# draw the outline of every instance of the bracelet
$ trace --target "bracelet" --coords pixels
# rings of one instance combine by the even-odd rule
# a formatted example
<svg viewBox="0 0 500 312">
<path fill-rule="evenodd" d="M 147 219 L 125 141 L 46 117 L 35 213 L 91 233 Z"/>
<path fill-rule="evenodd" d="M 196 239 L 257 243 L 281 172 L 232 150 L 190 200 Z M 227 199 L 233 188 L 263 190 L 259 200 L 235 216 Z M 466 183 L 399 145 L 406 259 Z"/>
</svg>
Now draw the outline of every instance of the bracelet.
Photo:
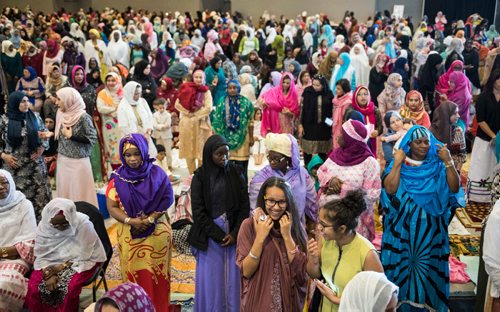
<svg viewBox="0 0 500 312">
<path fill-rule="evenodd" d="M 155 218 L 150 216 L 149 218 L 148 216 L 148 222 L 152 224 L 154 224 L 156 220 L 155 219 Z"/>
<path fill-rule="evenodd" d="M 255 260 L 259 260 L 259 257 L 256 256 L 250 251 L 248 255 L 253 259 Z"/>
<path fill-rule="evenodd" d="M 445 168 L 453 167 L 454 165 L 453 161 L 452 161 L 445 163 Z"/>
<path fill-rule="evenodd" d="M 131 219 L 130 217 L 126 217 L 124 221 L 124 224 L 129 224 L 129 223 Z"/>
<path fill-rule="evenodd" d="M 297 252 L 297 246 L 295 246 L 293 250 L 288 251 L 289 254 L 291 255 L 295 255 Z"/>
<path fill-rule="evenodd" d="M 2 258 L 8 258 L 9 254 L 8 256 L 7 248 L 6 247 L 2 247 L 0 250 L 1 250 L 1 254 Z"/>
</svg>

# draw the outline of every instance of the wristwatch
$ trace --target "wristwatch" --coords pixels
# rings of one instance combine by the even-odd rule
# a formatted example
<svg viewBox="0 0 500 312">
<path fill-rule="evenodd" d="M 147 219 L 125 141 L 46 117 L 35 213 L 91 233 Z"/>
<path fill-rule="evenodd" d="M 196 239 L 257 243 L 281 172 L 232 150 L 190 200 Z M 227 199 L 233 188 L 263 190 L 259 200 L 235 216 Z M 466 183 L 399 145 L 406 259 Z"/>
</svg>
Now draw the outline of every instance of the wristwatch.
<svg viewBox="0 0 500 312">
<path fill-rule="evenodd" d="M 7 248 L 5 247 L 3 247 L 0 249 L 2 258 L 8 258 L 9 254 L 8 256 Z"/>
<path fill-rule="evenodd" d="M 149 223 L 154 224 L 155 222 L 155 218 L 150 216 L 149 218 L 148 216 L 148 219 Z"/>
</svg>

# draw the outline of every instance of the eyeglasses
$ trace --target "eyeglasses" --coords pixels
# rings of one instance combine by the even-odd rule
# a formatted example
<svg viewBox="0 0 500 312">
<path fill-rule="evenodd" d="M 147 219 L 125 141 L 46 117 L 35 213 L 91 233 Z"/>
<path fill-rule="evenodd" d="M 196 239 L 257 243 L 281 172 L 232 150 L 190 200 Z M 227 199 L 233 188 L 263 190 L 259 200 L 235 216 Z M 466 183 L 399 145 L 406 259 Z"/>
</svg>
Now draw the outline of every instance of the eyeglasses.
<svg viewBox="0 0 500 312">
<path fill-rule="evenodd" d="M 285 200 L 277 200 L 279 201 L 272 199 L 264 198 L 266 206 L 270 208 L 274 207 L 277 203 L 280 208 L 286 208 L 287 206 L 287 201 Z"/>
<path fill-rule="evenodd" d="M 317 223 L 317 227 L 320 231 L 321 230 L 332 227 L 333 229 L 334 225 L 328 225 L 324 223 L 321 221 L 319 221 L 318 225 Z"/>
<path fill-rule="evenodd" d="M 270 163 L 280 163 L 287 158 L 286 157 L 286 156 L 281 157 L 277 158 L 279 157 L 272 157 L 269 155 L 268 154 L 267 159 L 268 159 Z"/>
</svg>

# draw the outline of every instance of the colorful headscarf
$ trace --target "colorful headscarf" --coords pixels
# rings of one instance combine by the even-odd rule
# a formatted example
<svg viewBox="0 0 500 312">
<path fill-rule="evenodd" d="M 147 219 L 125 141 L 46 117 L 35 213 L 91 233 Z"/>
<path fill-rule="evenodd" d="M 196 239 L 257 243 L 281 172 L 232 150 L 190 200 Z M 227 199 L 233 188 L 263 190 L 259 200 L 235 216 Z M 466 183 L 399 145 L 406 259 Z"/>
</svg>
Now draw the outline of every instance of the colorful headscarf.
<svg viewBox="0 0 500 312">
<path fill-rule="evenodd" d="M 342 130 L 343 146 L 335 149 L 329 156 L 337 165 L 344 166 L 353 166 L 361 163 L 369 157 L 374 157 L 373 154 L 367 144 L 369 137 L 369 133 L 363 124 L 356 120 L 347 120 L 342 126 Z"/>
<path fill-rule="evenodd" d="M 73 67 L 71 74 L 71 83 L 73 87 L 79 91 L 82 91 L 87 85 L 86 77 L 85 73 L 85 69 L 81 66 L 79 65 L 77 65 Z M 79 85 L 76 83 L 75 78 L 76 74 L 78 70 L 81 70 L 83 74 L 83 80 L 81 84 Z"/>
<path fill-rule="evenodd" d="M 416 90 L 411 90 L 406 96 L 406 103 L 401 107 L 400 112 L 401 116 L 404 118 L 409 118 L 413 120 L 418 123 L 419 120 L 423 117 L 426 112 L 425 111 L 423 98 L 421 94 L 421 93 Z M 419 100 L 419 106 L 416 111 L 412 111 L 408 106 L 409 100 L 411 96 L 417 96 Z"/>
<path fill-rule="evenodd" d="M 101 311 L 104 302 L 111 301 L 117 306 L 120 312 L 152 312 L 156 310 L 151 300 L 145 291 L 140 285 L 130 282 L 126 282 L 106 292 L 97 302 L 95 306 L 95 311 Z"/>
<path fill-rule="evenodd" d="M 117 193 L 122 204 L 128 216 L 133 218 L 151 214 L 153 212 L 164 212 L 170 207 L 174 200 L 173 191 L 169 178 L 164 171 L 160 167 L 153 164 L 155 159 L 149 157 L 149 152 L 148 143 L 143 135 L 135 133 L 126 136 L 121 139 L 119 147 L 120 157 L 122 164 L 117 170 L 112 173 L 111 177 L 114 181 Z M 124 149 L 125 145 L 132 145 L 140 151 L 142 160 L 141 165 L 137 168 L 132 168 L 127 165 L 124 155 Z M 146 237 L 153 233 L 155 229 L 154 224 L 145 231 L 139 234 L 133 234 L 132 238 L 141 238 Z"/>
<path fill-rule="evenodd" d="M 60 108 L 57 112 L 56 119 L 55 134 L 55 138 L 58 139 L 61 131 L 61 127 L 71 127 L 75 125 L 86 113 L 86 108 L 85 103 L 80 93 L 75 89 L 71 87 L 66 87 L 59 89 L 56 93 L 58 97 L 64 104 L 64 112 Z"/>
</svg>

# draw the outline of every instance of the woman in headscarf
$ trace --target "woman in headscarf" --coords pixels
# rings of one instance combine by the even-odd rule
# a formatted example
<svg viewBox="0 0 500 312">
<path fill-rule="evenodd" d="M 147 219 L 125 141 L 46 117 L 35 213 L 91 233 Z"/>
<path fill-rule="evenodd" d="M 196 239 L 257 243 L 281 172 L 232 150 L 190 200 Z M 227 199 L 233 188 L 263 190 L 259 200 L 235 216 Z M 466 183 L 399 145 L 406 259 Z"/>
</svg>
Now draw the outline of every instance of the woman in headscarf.
<svg viewBox="0 0 500 312">
<path fill-rule="evenodd" d="M 429 129 L 438 140 L 448 146 L 455 166 L 458 172 L 460 173 L 462 166 L 467 161 L 467 155 L 465 137 L 465 133 L 466 129 L 465 124 L 460 118 L 458 107 L 455 103 L 449 101 L 445 101 L 434 111 L 431 128 Z"/>
<path fill-rule="evenodd" d="M 262 67 L 263 63 L 258 54 L 256 50 L 253 50 L 249 52 L 248 57 L 248 64 L 251 68 L 251 71 L 252 75 L 256 76 L 260 74 Z"/>
<path fill-rule="evenodd" d="M 468 78 L 463 72 L 459 71 L 455 71 L 450 74 L 449 79 L 449 83 L 450 89 L 446 94 L 446 99 L 458 105 L 459 109 L 460 119 L 462 119 L 468 129 L 469 125 L 470 116 L 469 111 L 472 99 L 472 95 L 471 84 Z"/>
<path fill-rule="evenodd" d="M 87 83 L 86 80 L 84 67 L 78 65 L 73 68 L 71 75 L 72 86 L 79 92 L 85 102 L 87 114 L 92 117 L 94 127 L 99 134 L 101 133 L 100 124 L 101 126 L 99 114 L 94 115 L 96 106 L 97 94 L 93 86 Z M 104 165 L 104 153 L 102 135 L 98 135 L 98 139 L 93 146 L 92 153 L 90 157 L 94 178 L 96 182 L 102 182 L 106 176 L 106 171 Z"/>
<path fill-rule="evenodd" d="M 195 29 L 191 38 L 191 44 L 195 45 L 196 46 L 201 50 L 203 48 L 205 41 L 206 40 L 202 37 L 201 30 L 199 29 Z"/>
<path fill-rule="evenodd" d="M 86 113 L 84 100 L 78 91 L 70 87 L 65 87 L 56 92 L 56 96 L 51 96 L 52 100 L 58 108 L 56 119 L 55 133 L 55 137 L 58 141 L 58 148 L 57 169 L 56 181 L 57 193 L 59 197 L 66 198 L 76 201 L 85 201 L 92 204 L 97 207 L 97 198 L 95 189 L 90 157 L 93 145 L 97 139 L 91 116 Z"/>
<path fill-rule="evenodd" d="M 312 82 L 311 76 L 310 75 L 308 71 L 304 70 L 299 73 L 296 79 L 296 86 L 297 96 L 300 102 L 302 96 L 304 91 L 307 87 L 311 86 Z"/>
<path fill-rule="evenodd" d="M 41 51 L 43 50 L 37 48 L 35 44 L 28 42 L 27 44 L 27 48 L 25 52 L 22 56 L 22 63 L 24 67 L 30 66 L 33 67 L 36 72 L 41 78 L 43 74 L 43 61 L 44 51 Z"/>
<path fill-rule="evenodd" d="M 306 295 L 307 281 L 307 275 L 305 269 L 307 260 L 306 251 L 306 244 L 307 235 L 302 225 L 294 191 L 286 181 L 277 177 L 271 177 L 265 181 L 259 191 L 257 202 L 259 209 L 250 217 L 243 221 L 238 239 L 236 262 L 241 272 L 241 312 L 258 311 L 302 311 Z"/>
<path fill-rule="evenodd" d="M 0 302 L 0 309 L 7 311 L 21 311 L 23 306 L 28 286 L 28 281 L 24 276 L 28 273 L 32 266 L 34 261 L 33 250 L 36 231 L 36 220 L 32 203 L 28 200 L 22 192 L 16 190 L 16 185 L 10 173 L 4 170 L 0 170 L 0 224 L 3 232 L 0 238 L 0 244 L 2 252 L 0 260 L 0 291 L 2 294 L 2 299 Z"/>
<path fill-rule="evenodd" d="M 150 312 L 157 311 L 148 295 L 140 285 L 132 282 L 125 282 L 112 289 L 108 290 L 96 303 L 92 304 L 86 309 L 83 311 L 88 312 L 100 312 L 107 311 L 114 308 L 121 312 Z"/>
<path fill-rule="evenodd" d="M 316 234 L 316 238 L 308 241 L 308 254 L 307 271 L 310 277 L 314 279 L 317 289 L 321 292 L 322 302 L 319 302 L 321 311 L 338 311 L 344 299 L 344 295 L 349 282 L 360 272 L 367 271 L 384 272 L 376 250 L 372 243 L 356 231 L 359 221 L 368 208 L 363 197 L 363 190 L 350 190 L 341 198 L 330 201 L 324 204 L 320 209 Z M 374 310 L 378 312 L 386 310 Z"/>
<path fill-rule="evenodd" d="M 178 98 L 174 107 L 181 113 L 179 125 L 179 158 L 185 158 L 187 163 L 189 173 L 192 174 L 201 163 L 203 146 L 208 138 L 212 133 L 209 116 L 213 106 L 212 96 L 208 88 L 205 84 L 205 78 L 203 70 L 198 70 L 193 73 L 193 82 L 186 82 L 180 85 Z M 195 163 L 198 159 L 198 165 Z"/>
<path fill-rule="evenodd" d="M 354 68 L 356 77 L 356 85 L 368 85 L 369 81 L 370 69 L 369 60 L 364 47 L 362 43 L 356 43 L 350 51 L 351 65 Z"/>
<path fill-rule="evenodd" d="M 328 153 L 331 149 L 331 125 L 326 124 L 325 120 L 332 117 L 333 106 L 332 105 L 333 95 L 329 89 L 326 79 L 322 76 L 315 76 L 312 81 L 313 85 L 306 87 L 302 95 L 298 131 L 298 137 L 302 139 L 301 145 L 304 153 L 304 163 L 306 168 L 314 154 L 320 154 L 325 160 Z"/>
<path fill-rule="evenodd" d="M 437 95 L 435 98 L 435 107 L 438 107 L 441 102 L 441 100 L 445 101 L 448 94 L 451 90 L 450 85 L 450 76 L 453 72 L 457 71 L 462 72 L 464 71 L 464 63 L 459 60 L 455 60 L 451 65 L 444 74 L 440 75 L 437 82 L 435 88 L 436 93 L 437 91 Z"/>
<path fill-rule="evenodd" d="M 221 54 L 223 54 L 224 53 L 222 49 L 222 48 L 218 42 L 218 35 L 216 31 L 212 29 L 207 34 L 207 39 L 203 53 L 205 59 L 210 62 L 214 57 L 217 51 Z"/>
<path fill-rule="evenodd" d="M 40 113 L 43 105 L 43 101 L 42 99 L 45 94 L 45 86 L 43 80 L 39 77 L 33 67 L 27 66 L 23 71 L 23 76 L 19 80 L 16 87 L 16 91 L 19 91 L 25 94 L 28 98 L 33 106 L 30 108 L 35 112 Z"/>
<path fill-rule="evenodd" d="M 298 214 L 301 222 L 305 229 L 306 223 L 315 223 L 317 219 L 317 212 L 316 191 L 314 185 L 314 181 L 310 176 L 306 169 L 300 164 L 300 153 L 299 146 L 296 139 L 290 134 L 281 134 L 269 133 L 266 137 L 266 148 L 268 152 L 267 158 L 270 163 L 255 174 L 249 185 L 250 206 L 253 211 L 260 206 L 256 205 L 259 191 L 263 183 L 270 177 L 278 177 L 283 179 L 291 185 L 297 205 Z"/>
<path fill-rule="evenodd" d="M 241 224 L 249 214 L 249 208 L 247 184 L 239 167 L 229 160 L 229 143 L 219 135 L 212 135 L 206 142 L 203 148 L 203 165 L 195 172 L 191 185 L 191 202 L 194 221 L 187 240 L 191 245 L 196 259 L 195 294 L 196 298 L 194 311 L 205 311 L 207 307 L 223 311 L 240 311 L 240 273 L 235 263 L 236 251 L 236 241 Z"/>
<path fill-rule="evenodd" d="M 170 65 L 174 63 L 176 59 L 176 51 L 174 47 L 175 47 L 175 42 L 172 40 L 168 40 L 165 47 L 165 54 Z M 181 54 L 183 50 L 179 50 L 179 51 Z M 181 57 L 183 57 L 182 53 L 181 55 L 180 53 Z"/>
<path fill-rule="evenodd" d="M 255 38 L 254 34 L 254 30 L 248 27 L 244 27 L 246 28 L 245 35 L 241 40 L 238 47 L 238 51 L 243 59 L 245 60 L 248 58 L 248 54 L 252 51 L 258 51 L 259 49 L 259 42 L 257 38 Z"/>
<path fill-rule="evenodd" d="M 86 62 L 84 54 L 78 50 L 78 45 L 75 41 L 71 40 L 65 45 L 65 49 L 62 60 L 63 69 L 64 75 L 70 75 L 72 71 L 73 67 L 78 65 L 85 68 Z"/>
<path fill-rule="evenodd" d="M 95 274 L 96 266 L 107 260 L 104 248 L 94 226 L 87 215 L 76 211 L 75 203 L 71 200 L 63 198 L 56 198 L 46 205 L 42 213 L 42 217 L 36 233 L 34 251 L 35 260 L 34 265 L 34 270 L 31 274 L 29 281 L 26 299 L 26 306 L 32 311 L 78 311 L 79 305 L 79 296 L 84 283 Z"/>
<path fill-rule="evenodd" d="M 344 48 L 345 44 L 345 39 L 343 35 L 342 34 L 338 34 L 335 39 L 335 43 L 333 45 L 333 49 L 337 52 L 338 52 Z"/>
<path fill-rule="evenodd" d="M 111 34 L 111 39 L 107 47 L 107 56 L 109 60 L 112 65 L 121 64 L 127 68 L 129 68 L 130 62 L 130 45 L 123 41 L 121 32 L 118 30 L 114 30 Z"/>
<path fill-rule="evenodd" d="M 402 76 L 396 73 L 391 73 L 388 78 L 384 90 L 379 94 L 378 99 L 379 108 L 382 118 L 389 111 L 399 111 L 402 106 L 404 105 L 405 101 L 406 92 L 402 87 Z"/>
<path fill-rule="evenodd" d="M 118 126 L 121 130 L 123 136 L 133 133 L 138 133 L 144 135 L 149 145 L 149 155 L 152 157 L 156 157 L 157 153 L 156 148 L 152 140 L 153 122 L 153 116 L 151 110 L 146 101 L 142 96 L 142 87 L 138 82 L 130 81 L 125 85 L 123 90 L 124 95 L 118 107 L 117 114 Z"/>
<path fill-rule="evenodd" d="M 215 134 L 219 134 L 227 140 L 230 153 L 230 160 L 241 167 L 243 175 L 247 182 L 248 161 L 250 157 L 250 148 L 253 144 L 253 120 L 252 120 L 254 109 L 253 104 L 244 96 L 240 95 L 241 88 L 238 80 L 230 80 L 227 85 L 226 95 L 215 105 L 215 109 L 211 116 L 213 130 Z"/>
<path fill-rule="evenodd" d="M 283 61 L 285 57 L 285 49 L 284 40 L 282 36 L 280 35 L 276 35 L 274 39 L 274 40 L 270 46 L 270 52 L 268 52 L 273 54 L 276 60 L 275 67 L 275 69 L 279 71 L 283 69 Z M 270 67 L 273 68 L 273 66 Z"/>
<path fill-rule="evenodd" d="M 350 108 L 352 104 L 352 92 L 350 84 L 347 79 L 341 79 L 336 83 L 335 90 L 336 88 L 336 93 L 333 100 L 332 127 L 332 138 L 333 148 L 338 148 L 338 139 L 342 133 L 342 126 L 346 113 Z"/>
<path fill-rule="evenodd" d="M 18 188 L 33 204 L 37 220 L 40 220 L 41 212 L 43 208 L 51 199 L 51 193 L 48 181 L 47 170 L 42 154 L 48 147 L 48 140 L 49 136 L 44 123 L 40 117 L 29 109 L 31 105 L 27 96 L 20 92 L 12 92 L 9 97 L 7 112 L 0 121 L 0 131 L 2 139 L 0 145 L 0 155 L 3 162 L 2 168 L 11 173 Z M 43 132 L 43 136 L 38 134 Z"/>
<path fill-rule="evenodd" d="M 462 61 L 463 63 L 463 58 L 462 53 L 464 49 L 464 45 L 462 41 L 458 38 L 453 38 L 450 44 L 447 48 L 442 54 L 442 56 L 445 60 L 445 70 L 447 70 L 451 67 L 453 62 L 457 60 Z"/>
<path fill-rule="evenodd" d="M 322 29 L 322 33 L 319 39 L 319 43 L 320 42 L 324 39 L 326 39 L 328 48 L 330 49 L 333 45 L 335 41 L 335 36 L 332 29 L 330 25 L 323 25 Z"/>
<path fill-rule="evenodd" d="M 281 78 L 280 85 L 273 88 L 260 96 L 260 101 L 263 108 L 262 122 L 261 135 L 264 136 L 268 133 L 293 133 L 294 129 L 294 120 L 298 117 L 300 110 L 299 103 L 293 78 L 290 73 L 284 73 Z"/>
<path fill-rule="evenodd" d="M 477 134 L 474 143 L 471 156 L 470 167 L 475 169 L 469 171 L 467 183 L 468 194 L 468 199 L 475 202 L 490 203 L 491 199 L 491 188 L 494 177 L 494 170 L 497 160 L 495 155 L 498 151 L 500 145 L 498 142 L 500 127 L 500 105 L 497 104 L 500 100 L 500 69 L 497 68 L 492 72 L 486 85 L 482 93 L 476 102 L 476 117 L 478 124 Z"/>
<path fill-rule="evenodd" d="M 119 144 L 119 152 L 122 165 L 112 173 L 106 192 L 107 203 L 110 215 L 118 221 L 118 246 L 122 276 L 122 282 L 134 281 L 144 288 L 155 306 L 156 311 L 169 311 L 170 293 L 170 259 L 172 243 L 172 230 L 165 213 L 174 201 L 174 194 L 168 177 L 161 167 L 153 164 L 154 160 L 149 153 L 148 141 L 142 134 L 132 133 L 122 138 Z M 144 252 L 139 253 L 135 252 L 139 245 Z"/>
<path fill-rule="evenodd" d="M 351 66 L 351 59 L 348 53 L 345 52 L 340 54 L 339 58 L 337 59 L 337 63 L 333 69 L 329 83 L 329 87 L 333 94 L 336 95 L 336 86 L 338 81 L 342 79 L 348 80 L 351 86 L 351 90 L 356 88 L 356 73 L 354 67 Z"/>
<path fill-rule="evenodd" d="M 75 23 L 71 23 L 70 26 L 69 36 L 80 43 L 81 45 L 85 44 L 85 36 L 83 32 L 82 32 L 78 23 L 74 22 Z"/>
<path fill-rule="evenodd" d="M 64 87 L 69 87 L 71 86 L 70 81 L 67 76 L 63 75 L 61 67 L 59 63 L 54 63 L 49 66 L 47 79 L 46 82 L 46 95 L 50 95 L 56 92 L 60 89 Z"/>
<path fill-rule="evenodd" d="M 388 280 L 384 273 L 369 271 L 361 271 L 352 278 L 344 289 L 339 307 L 339 312 L 362 311 L 395 311 L 398 304 L 398 299 L 399 287 Z"/>
<path fill-rule="evenodd" d="M 43 64 L 42 75 L 44 76 L 48 76 L 51 68 L 52 64 L 56 63 L 61 64 L 62 62 L 63 57 L 64 53 L 64 50 L 60 48 L 58 42 L 50 38 L 47 42 L 47 49 L 44 54 L 43 60 Z"/>
<path fill-rule="evenodd" d="M 151 110 L 153 106 L 152 104 L 156 96 L 157 85 L 153 76 L 152 75 L 152 68 L 150 63 L 146 60 L 142 60 L 135 64 L 134 69 L 134 73 L 131 80 L 139 83 L 142 89 L 142 98 L 144 98 Z"/>
<path fill-rule="evenodd" d="M 381 196 L 381 205 L 385 212 L 381 259 L 387 278 L 400 287 L 399 300 L 414 305 L 424 306 L 437 311 L 448 311 L 449 289 L 449 266 L 448 259 L 450 251 L 449 246 L 448 228 L 451 212 L 458 207 L 465 207 L 464 195 L 460 185 L 460 180 L 447 147 L 440 142 L 423 126 L 413 126 L 403 138 L 394 154 L 394 159 L 388 166 L 383 175 L 384 184 Z M 425 293 L 420 292 L 423 287 L 426 289 Z M 408 223 L 415 226 L 408 227 Z M 425 287 L 431 283 L 432 287 Z"/>
<path fill-rule="evenodd" d="M 21 56 L 14 46 L 12 42 L 8 40 L 4 40 L 2 43 L 2 50 L 0 56 L 1 65 L 6 78 L 9 94 L 15 90 L 16 84 L 18 79 L 23 76 L 23 69 Z"/>
<path fill-rule="evenodd" d="M 410 91 L 410 75 L 409 70 L 408 59 L 405 57 L 401 56 L 397 58 L 391 71 L 391 73 L 398 73 L 402 78 L 403 84 L 402 86 L 406 93 Z"/>
<path fill-rule="evenodd" d="M 169 63 L 167 58 L 163 51 L 160 49 L 155 49 L 150 53 L 151 61 L 151 76 L 156 80 L 154 81 L 159 81 L 167 71 L 169 66 Z"/>
<path fill-rule="evenodd" d="M 210 88 L 212 95 L 214 103 L 218 103 L 220 99 L 225 96 L 226 84 L 226 78 L 224 72 L 222 68 L 222 59 L 218 56 L 213 56 L 210 61 L 210 65 L 205 70 L 206 83 Z"/>
<path fill-rule="evenodd" d="M 107 50 L 107 46 L 101 38 L 99 31 L 95 29 L 91 29 L 89 32 L 89 40 L 85 41 L 84 51 L 85 59 L 90 60 L 93 56 L 97 60 L 98 66 L 101 70 L 101 75 L 107 75 L 108 69 L 111 65 L 107 56 L 108 51 Z M 88 71 L 91 69 L 87 66 L 86 70 Z"/>
<path fill-rule="evenodd" d="M 117 169 L 121 163 L 119 151 L 119 141 L 122 136 L 122 132 L 118 126 L 118 122 L 117 111 L 124 94 L 123 87 L 119 75 L 113 72 L 109 72 L 105 79 L 105 88 L 98 93 L 96 105 L 101 118 L 102 124 L 102 129 L 95 129 L 102 135 L 105 151 L 105 157 L 106 163 L 110 165 L 113 170 Z"/>
<path fill-rule="evenodd" d="M 380 171 L 379 164 L 367 144 L 369 137 L 369 133 L 363 124 L 355 120 L 348 120 L 342 126 L 342 133 L 338 140 L 338 148 L 335 148 L 323 165 L 319 168 L 317 173 L 320 184 L 320 190 L 318 196 L 319 205 L 323 205 L 333 199 L 343 198 L 349 190 L 363 189 L 365 192 L 364 198 L 367 206 L 367 210 L 361 214 L 361 221 L 356 231 L 372 242 L 375 237 L 374 210 L 374 204 L 378 200 L 381 188 Z"/>
<path fill-rule="evenodd" d="M 383 120 L 379 109 L 375 105 L 372 99 L 369 89 L 365 86 L 361 86 L 363 85 L 357 87 L 352 96 L 352 108 L 362 114 L 364 118 L 366 127 L 367 127 L 369 136 L 369 146 L 373 154 L 373 155 L 377 155 L 377 137 L 383 134 L 384 129 L 383 124 Z"/>
<path fill-rule="evenodd" d="M 474 46 L 474 42 L 472 39 L 468 39 L 465 44 L 465 48 L 462 54 L 464 58 L 464 63 L 465 73 L 469 79 L 472 85 L 472 90 L 473 94 L 478 94 L 481 86 L 480 84 L 479 71 L 479 67 L 480 57 L 478 52 Z"/>
<path fill-rule="evenodd" d="M 402 117 L 412 119 L 416 124 L 424 127 L 429 129 L 431 125 L 429 114 L 425 110 L 423 99 L 422 95 L 416 90 L 411 90 L 406 96 L 406 100 L 404 104 L 400 109 L 399 112 Z"/>
<path fill-rule="evenodd" d="M 247 98 L 251 103 L 255 105 L 256 101 L 256 92 L 254 87 L 252 83 L 252 77 L 249 73 L 244 73 L 240 75 L 239 74 L 238 81 L 240 83 L 241 87 L 240 95 L 241 95 Z"/>
<path fill-rule="evenodd" d="M 443 70 L 442 66 L 443 58 L 439 54 L 430 52 L 428 56 L 419 78 L 419 87 L 418 91 L 422 94 L 423 98 L 428 101 L 431 111 L 433 111 L 435 107 L 434 96 L 435 89 Z"/>
<path fill-rule="evenodd" d="M 378 53 L 374 60 L 374 65 L 370 71 L 369 78 L 369 83 L 368 87 L 373 100 L 376 107 L 380 106 L 378 102 L 378 97 L 385 87 L 386 82 L 389 74 L 390 74 L 388 64 L 389 66 L 390 58 L 384 53 Z"/>
<path fill-rule="evenodd" d="M 312 56 L 311 61 L 307 64 L 306 71 L 308 71 L 310 76 L 310 77 L 314 77 L 317 73 L 318 75 L 321 65 L 321 60 L 322 62 L 319 52 L 315 52 Z M 331 74 L 331 69 L 330 72 Z"/>
</svg>

